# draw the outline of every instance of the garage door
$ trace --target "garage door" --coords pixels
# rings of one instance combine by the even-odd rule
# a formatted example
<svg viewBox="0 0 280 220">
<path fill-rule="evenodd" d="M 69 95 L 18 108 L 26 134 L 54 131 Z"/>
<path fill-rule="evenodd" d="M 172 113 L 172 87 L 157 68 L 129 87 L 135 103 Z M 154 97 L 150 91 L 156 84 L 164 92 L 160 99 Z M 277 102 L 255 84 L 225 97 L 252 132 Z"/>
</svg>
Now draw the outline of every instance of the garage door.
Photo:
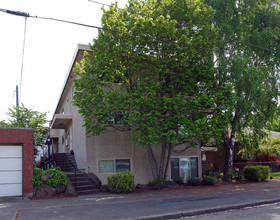
<svg viewBox="0 0 280 220">
<path fill-rule="evenodd" d="M 22 146 L 8 145 L 0 145 L 0 197 L 7 196 L 21 196 L 22 194 Z"/>
</svg>

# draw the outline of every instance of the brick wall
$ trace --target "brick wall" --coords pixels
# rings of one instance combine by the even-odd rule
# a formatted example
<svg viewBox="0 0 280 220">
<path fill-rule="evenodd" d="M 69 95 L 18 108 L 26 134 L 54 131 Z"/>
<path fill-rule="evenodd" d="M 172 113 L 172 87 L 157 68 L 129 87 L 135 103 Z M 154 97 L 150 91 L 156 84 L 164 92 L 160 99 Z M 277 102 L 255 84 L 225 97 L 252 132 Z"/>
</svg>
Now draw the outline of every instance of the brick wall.
<svg viewBox="0 0 280 220">
<path fill-rule="evenodd" d="M 31 194 L 33 191 L 33 187 L 31 179 L 33 175 L 33 140 L 34 138 L 33 133 L 33 129 L 15 128 L 0 128 L 0 144 L 9 144 L 22 145 L 23 155 L 23 195 Z"/>
</svg>

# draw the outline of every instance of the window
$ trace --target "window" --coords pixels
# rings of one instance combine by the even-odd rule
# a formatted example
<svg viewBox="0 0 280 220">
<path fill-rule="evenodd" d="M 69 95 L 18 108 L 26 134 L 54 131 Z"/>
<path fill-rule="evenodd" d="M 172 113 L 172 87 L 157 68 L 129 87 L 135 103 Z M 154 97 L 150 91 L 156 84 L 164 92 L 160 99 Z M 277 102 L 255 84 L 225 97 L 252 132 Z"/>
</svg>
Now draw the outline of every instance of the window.
<svg viewBox="0 0 280 220">
<path fill-rule="evenodd" d="M 114 173 L 114 160 L 102 160 L 100 161 L 99 162 L 99 173 Z"/>
<path fill-rule="evenodd" d="M 130 160 L 128 159 L 119 159 L 121 160 L 116 160 L 116 172 L 130 171 Z"/>
<path fill-rule="evenodd" d="M 171 179 L 176 180 L 186 180 L 191 177 L 198 177 L 198 158 L 194 157 L 190 157 L 192 158 L 171 158 Z"/>
<path fill-rule="evenodd" d="M 99 173 L 113 173 L 118 172 L 129 171 L 131 170 L 130 165 L 130 159 L 118 159 L 114 160 L 100 160 L 98 161 Z"/>
</svg>

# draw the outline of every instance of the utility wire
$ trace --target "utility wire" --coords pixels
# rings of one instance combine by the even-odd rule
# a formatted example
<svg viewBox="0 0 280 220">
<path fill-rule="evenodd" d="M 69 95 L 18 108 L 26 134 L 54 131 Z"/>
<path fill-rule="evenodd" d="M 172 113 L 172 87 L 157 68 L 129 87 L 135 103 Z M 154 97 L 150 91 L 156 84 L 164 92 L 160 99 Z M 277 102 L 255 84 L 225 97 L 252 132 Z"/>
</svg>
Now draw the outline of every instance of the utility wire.
<svg viewBox="0 0 280 220">
<path fill-rule="evenodd" d="M 238 57 L 249 58 L 251 57 L 248 57 L 237 55 L 234 53 L 227 51 L 221 51 L 211 48 L 204 47 L 198 46 L 183 43 L 175 42 L 177 41 L 172 41 L 161 39 L 154 37 L 141 34 L 135 34 L 117 30 L 96 26 L 80 23 L 71 21 L 53 18 L 47 17 L 32 16 L 27 13 L 23 12 L 16 12 L 0 8 L 0 12 L 1 11 L 12 14 L 21 16 L 34 18 L 39 19 L 49 20 L 61 22 L 71 24 L 82 26 L 86 27 L 93 28 L 100 30 L 108 31 L 118 33 L 125 34 L 131 36 L 137 37 L 141 37 L 154 40 L 169 43 L 173 43 L 182 46 L 190 47 L 199 49 L 204 50 L 206 50 L 217 53 L 224 53 L 228 55 Z"/>
<path fill-rule="evenodd" d="M 211 48 L 209 48 L 192 45 L 173 41 L 165 40 L 154 37 L 149 36 L 141 34 L 135 34 L 117 30 L 96 26 L 81 23 L 65 20 L 59 19 L 47 17 L 32 16 L 28 16 L 32 18 L 33 18 L 49 20 L 62 22 L 65 23 L 77 25 L 86 27 L 93 28 L 101 30 L 109 31 L 117 33 L 124 34 L 135 37 L 141 37 L 158 41 L 164 42 L 178 44 L 176 45 L 191 47 L 199 49 L 206 50 L 214 52 L 222 52 Z"/>
<path fill-rule="evenodd" d="M 82 26 L 86 27 L 93 28 L 100 30 L 108 31 L 117 33 L 124 34 L 135 37 L 140 37 L 148 39 L 151 39 L 156 41 L 160 41 L 166 43 L 171 43 L 176 44 L 180 46 L 183 46 L 190 47 L 198 49 L 205 50 L 217 53 L 224 53 L 233 57 L 238 57 L 247 58 L 251 58 L 249 57 L 238 55 L 229 51 L 222 51 L 211 48 L 204 47 L 198 46 L 183 43 L 175 42 L 177 41 L 172 41 L 161 39 L 154 37 L 141 34 L 135 34 L 117 30 L 96 26 L 86 24 L 59 19 L 46 17 L 32 16 L 28 16 L 32 18 L 33 18 L 49 20 L 61 22 L 71 24 Z M 259 61 L 263 61 L 258 59 L 257 59 Z M 276 63 L 279 64 L 280 64 L 280 63 Z"/>
<path fill-rule="evenodd" d="M 92 28 L 96 28 L 94 29 L 109 31 L 117 33 L 125 34 L 130 36 L 147 38 L 150 39 L 165 42 L 177 44 L 183 46 L 192 47 L 194 48 L 206 50 L 214 52 L 220 52 L 222 51 L 218 51 L 212 48 L 209 48 L 192 45 L 180 43 L 178 42 L 165 40 L 156 38 L 157 37 L 153 37 L 141 34 L 135 34 L 117 30 L 96 26 L 80 23 L 71 21 L 53 18 L 47 17 L 33 16 L 28 13 L 22 12 L 17 11 L 17 12 L 5 9 L 1 9 L 0 7 L 0 11 L 2 11 L 11 14 L 26 17 L 26 18 L 29 17 L 39 19 L 49 20 L 61 22 L 71 24 L 87 27 Z"/>
</svg>

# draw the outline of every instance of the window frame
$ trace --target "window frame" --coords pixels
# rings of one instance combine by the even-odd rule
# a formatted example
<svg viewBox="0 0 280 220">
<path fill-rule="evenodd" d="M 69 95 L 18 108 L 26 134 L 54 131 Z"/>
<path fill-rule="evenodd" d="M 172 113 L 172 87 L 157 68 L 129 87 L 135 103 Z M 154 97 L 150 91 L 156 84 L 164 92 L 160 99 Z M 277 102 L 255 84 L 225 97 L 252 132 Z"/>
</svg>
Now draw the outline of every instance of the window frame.
<svg viewBox="0 0 280 220">
<path fill-rule="evenodd" d="M 192 162 L 191 162 L 193 158 L 196 159 L 197 166 L 196 167 L 197 173 L 197 177 L 199 177 L 199 156 L 172 156 L 170 160 L 170 178 L 172 178 L 172 159 L 178 159 L 179 161 L 179 165 L 178 169 L 179 179 L 181 175 L 181 171 L 180 160 L 183 159 L 188 159 L 189 163 L 189 169 L 188 174 L 189 172 L 189 177 L 187 178 L 191 178 L 192 176 Z M 183 181 L 187 181 L 187 179 L 183 179 Z"/>
<path fill-rule="evenodd" d="M 115 159 L 109 158 L 105 158 L 107 159 L 98 159 L 97 162 L 97 166 L 98 170 L 97 170 L 99 174 L 112 174 L 118 173 L 117 170 L 117 162 L 115 161 L 122 160 L 129 160 L 129 171 L 132 171 L 132 159 L 130 158 L 113 158 Z M 100 172 L 100 167 L 99 162 L 101 161 L 113 161 L 113 171 L 112 173 L 110 172 Z M 121 172 L 123 171 L 118 171 Z"/>
</svg>

